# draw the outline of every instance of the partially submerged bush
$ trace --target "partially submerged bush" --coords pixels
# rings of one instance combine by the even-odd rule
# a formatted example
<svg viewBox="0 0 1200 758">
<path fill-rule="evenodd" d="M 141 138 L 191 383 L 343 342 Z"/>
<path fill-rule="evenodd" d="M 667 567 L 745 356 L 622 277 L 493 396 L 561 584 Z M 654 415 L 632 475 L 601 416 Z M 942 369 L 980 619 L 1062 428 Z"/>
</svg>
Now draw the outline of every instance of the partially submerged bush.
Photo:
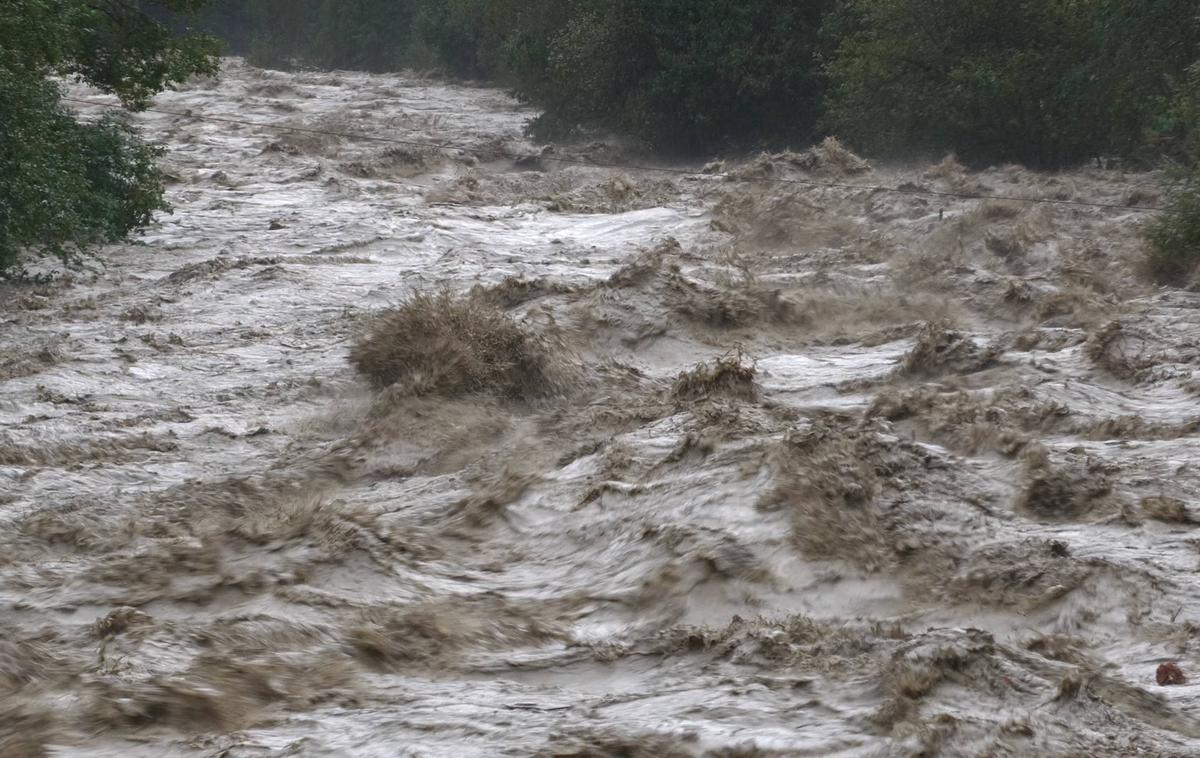
<svg viewBox="0 0 1200 758">
<path fill-rule="evenodd" d="M 763 511 L 785 510 L 790 516 L 792 541 L 808 558 L 845 560 L 873 572 L 892 562 L 900 537 L 895 532 L 896 526 L 881 515 L 890 510 L 882 495 L 911 488 L 910 474 L 927 466 L 916 446 L 903 442 L 869 423 L 856 425 L 850 417 L 831 415 L 813 419 L 809 428 L 790 431 L 771 452 L 770 461 L 775 486 L 765 491 L 756 506 Z"/>
<path fill-rule="evenodd" d="M 689 320 L 720 329 L 751 326 L 763 323 L 786 323 L 794 320 L 796 307 L 777 290 L 767 289 L 755 282 L 744 282 L 737 288 L 725 288 L 679 287 L 671 304 L 672 310 Z"/>
<path fill-rule="evenodd" d="M 704 399 L 714 395 L 724 395 L 746 399 L 752 399 L 757 395 L 754 380 L 756 368 L 739 352 L 735 354 L 720 357 L 711 363 L 701 363 L 691 370 L 681 373 L 676 379 L 672 389 L 672 395 L 677 401 L 692 401 Z"/>
<path fill-rule="evenodd" d="M 1085 345 L 1085 353 L 1097 366 L 1120 378 L 1133 381 L 1143 377 L 1146 372 L 1154 367 L 1161 359 L 1154 349 L 1151 337 L 1145 332 L 1136 328 L 1128 328 L 1122 322 L 1115 320 L 1090 334 Z"/>
<path fill-rule="evenodd" d="M 529 398 L 552 393 L 562 385 L 549 344 L 483 299 L 469 295 L 458 297 L 444 290 L 438 294 L 416 293 L 397 307 L 377 316 L 367 333 L 357 341 L 350 352 L 351 365 L 378 387 L 398 386 L 410 393 L 452 396 L 475 393 L 485 393 L 514 398 Z"/>
<path fill-rule="evenodd" d="M 919 333 L 912 349 L 903 357 L 898 370 L 900 374 L 908 376 L 933 376 L 949 371 L 965 374 L 981 371 L 995 363 L 998 351 L 995 346 L 979 347 L 970 336 L 948 328 L 944 323 L 927 322 Z"/>
<path fill-rule="evenodd" d="M 1148 243 L 1146 260 L 1151 276 L 1160 283 L 1179 285 L 1187 284 L 1200 263 L 1200 167 L 1189 176 L 1181 181 L 1169 192 L 1167 207 L 1145 227 L 1144 235 Z"/>
<path fill-rule="evenodd" d="M 1110 504 L 1113 485 L 1100 463 L 1089 460 L 1085 462 L 1069 461 L 1064 464 L 1053 464 L 1043 450 L 1029 452 L 1025 459 L 1026 477 L 1016 497 L 1016 509 L 1042 519 L 1055 520 L 1068 520 L 1082 518 Z"/>
<path fill-rule="evenodd" d="M 1140 505 L 1143 513 L 1149 518 L 1168 523 L 1179 524 L 1191 524 L 1195 522 L 1184 501 L 1171 497 L 1159 495 L 1142 498 Z"/>
</svg>

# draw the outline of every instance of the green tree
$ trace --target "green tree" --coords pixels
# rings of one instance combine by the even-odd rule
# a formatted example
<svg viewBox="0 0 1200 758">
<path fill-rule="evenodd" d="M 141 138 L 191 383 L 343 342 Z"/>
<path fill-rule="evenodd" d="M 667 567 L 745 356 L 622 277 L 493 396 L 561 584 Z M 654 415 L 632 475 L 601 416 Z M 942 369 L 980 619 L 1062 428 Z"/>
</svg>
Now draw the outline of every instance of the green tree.
<svg viewBox="0 0 1200 758">
<path fill-rule="evenodd" d="M 130 0 L 9 0 L 0 7 L 0 266 L 10 270 L 20 253 L 53 254 L 68 260 L 93 244 L 116 240 L 149 221 L 154 211 L 164 208 L 161 179 L 154 162 L 158 150 L 142 141 L 120 118 L 109 117 L 92 122 L 79 122 L 62 103 L 62 92 L 54 77 L 76 78 L 119 97 L 127 109 L 145 108 L 153 94 L 199 73 L 216 73 L 218 42 L 205 36 L 175 36 L 165 24 L 146 13 L 148 4 Z M 205 0 L 163 0 L 160 10 L 187 13 L 196 11 Z"/>
<path fill-rule="evenodd" d="M 830 127 L 860 148 L 878 154 L 934 153 L 953 149 L 971 163 L 1015 161 L 1042 167 L 1066 166 L 1100 154 L 1133 155 L 1143 143 L 1147 128 L 1187 66 L 1200 56 L 1200 15 L 1193 0 L 882 0 L 847 0 L 826 26 L 835 51 L 828 67 L 832 82 L 827 116 Z"/>
<path fill-rule="evenodd" d="M 1147 243 L 1147 260 L 1149 271 L 1158 282 L 1170 284 L 1194 284 L 1196 271 L 1200 263 L 1200 61 L 1189 69 L 1186 78 L 1175 85 L 1173 95 L 1167 99 L 1150 131 L 1150 145 L 1158 152 L 1176 160 L 1178 165 L 1169 173 L 1166 208 L 1145 226 L 1144 233 Z"/>
<path fill-rule="evenodd" d="M 694 153 L 729 147 L 781 146 L 808 142 L 813 136 L 824 82 L 815 56 L 822 21 L 833 0 L 745 0 L 736 4 L 715 0 L 576 0 L 557 28 L 542 29 L 550 37 L 539 40 L 528 34 L 511 42 L 518 93 L 546 110 L 535 126 L 535 133 L 552 136 L 595 127 L 635 137 L 654 148 L 671 152 Z"/>
</svg>

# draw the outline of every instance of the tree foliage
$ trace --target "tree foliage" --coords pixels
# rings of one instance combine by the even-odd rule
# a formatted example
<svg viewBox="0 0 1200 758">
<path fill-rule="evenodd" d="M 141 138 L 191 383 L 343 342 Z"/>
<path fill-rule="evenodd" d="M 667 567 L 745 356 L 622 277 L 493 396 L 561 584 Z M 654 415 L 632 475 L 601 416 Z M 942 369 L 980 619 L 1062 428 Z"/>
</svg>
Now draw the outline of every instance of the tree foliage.
<svg viewBox="0 0 1200 758">
<path fill-rule="evenodd" d="M 634 137 L 657 149 L 693 153 L 722 148 L 806 143 L 812 138 L 824 85 L 815 55 L 822 19 L 832 3 L 824 0 L 747 0 L 734 4 L 713 0 L 605 0 L 575 3 L 558 29 L 543 29 L 541 40 L 529 35 L 513 44 L 540 45 L 541 61 L 526 51 L 526 65 L 518 70 L 518 91 L 547 110 L 535 125 L 535 132 L 551 137 L 594 126 Z"/>
<path fill-rule="evenodd" d="M 1019 162 L 1042 167 L 1064 166 L 1103 154 L 1132 155 L 1144 144 L 1148 129 L 1188 65 L 1200 58 L 1200 14 L 1193 0 L 1014 0 L 1010 2 L 980 2 L 976 0 L 847 0 L 826 25 L 835 47 L 827 68 L 832 84 L 827 124 L 858 147 L 879 154 L 955 151 L 971 162 Z"/>
<path fill-rule="evenodd" d="M 154 163 L 158 150 L 142 141 L 119 117 L 81 123 L 64 107 L 56 77 L 76 78 L 119 97 L 129 109 L 144 108 L 154 93 L 178 83 L 195 73 L 216 73 L 216 40 L 195 36 L 176 37 L 135 0 L 9 0 L 0 7 L 0 143 L 0 268 L 10 268 L 21 252 L 50 253 L 68 259 L 92 244 L 120 239 L 131 230 L 149 222 L 153 211 L 164 208 L 161 179 Z M 204 0 L 168 0 L 159 4 L 167 11 L 188 12 L 196 10 Z"/>
<path fill-rule="evenodd" d="M 1146 225 L 1143 232 L 1148 244 L 1146 259 L 1151 276 L 1161 283 L 1177 285 L 1189 284 L 1200 264 L 1200 166 L 1186 173 L 1181 172 L 1169 189 L 1167 207 Z"/>
</svg>

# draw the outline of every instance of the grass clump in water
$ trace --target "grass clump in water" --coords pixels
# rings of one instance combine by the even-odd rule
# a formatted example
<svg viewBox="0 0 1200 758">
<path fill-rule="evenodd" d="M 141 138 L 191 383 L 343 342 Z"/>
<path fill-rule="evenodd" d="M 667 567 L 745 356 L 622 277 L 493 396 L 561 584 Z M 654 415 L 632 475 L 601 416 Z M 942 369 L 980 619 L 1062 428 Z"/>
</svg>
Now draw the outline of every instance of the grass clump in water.
<svg viewBox="0 0 1200 758">
<path fill-rule="evenodd" d="M 958 332 L 939 322 L 927 322 L 917 336 L 915 344 L 902 359 L 899 369 L 901 375 L 916 377 L 933 376 L 952 371 L 961 374 L 975 373 L 991 366 L 996 362 L 997 350 L 993 347 L 980 348 L 968 335 Z"/>
<path fill-rule="evenodd" d="M 526 399 L 553 393 L 562 385 L 549 344 L 541 336 L 532 333 L 495 306 L 476 296 L 456 296 L 443 290 L 437 294 L 415 293 L 398 306 L 379 315 L 352 348 L 349 362 L 377 387 L 397 387 L 410 394 L 453 396 L 482 393 L 504 397 Z"/>
<path fill-rule="evenodd" d="M 672 397 L 678 401 L 698 401 L 717 395 L 722 395 L 752 400 L 757 396 L 757 390 L 755 385 L 756 367 L 740 352 L 720 357 L 710 364 L 706 363 L 699 364 L 692 369 L 678 375 L 672 388 Z"/>
</svg>

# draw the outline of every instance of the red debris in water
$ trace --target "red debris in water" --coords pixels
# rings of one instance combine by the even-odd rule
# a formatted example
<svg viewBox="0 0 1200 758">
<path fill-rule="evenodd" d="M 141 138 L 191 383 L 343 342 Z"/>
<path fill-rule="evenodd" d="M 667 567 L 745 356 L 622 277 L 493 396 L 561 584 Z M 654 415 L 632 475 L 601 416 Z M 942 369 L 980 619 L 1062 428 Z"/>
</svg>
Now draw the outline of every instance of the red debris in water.
<svg viewBox="0 0 1200 758">
<path fill-rule="evenodd" d="M 1187 680 L 1179 666 L 1173 662 L 1168 662 L 1160 665 L 1157 670 L 1156 675 L 1157 683 L 1161 686 L 1184 684 Z"/>
</svg>

